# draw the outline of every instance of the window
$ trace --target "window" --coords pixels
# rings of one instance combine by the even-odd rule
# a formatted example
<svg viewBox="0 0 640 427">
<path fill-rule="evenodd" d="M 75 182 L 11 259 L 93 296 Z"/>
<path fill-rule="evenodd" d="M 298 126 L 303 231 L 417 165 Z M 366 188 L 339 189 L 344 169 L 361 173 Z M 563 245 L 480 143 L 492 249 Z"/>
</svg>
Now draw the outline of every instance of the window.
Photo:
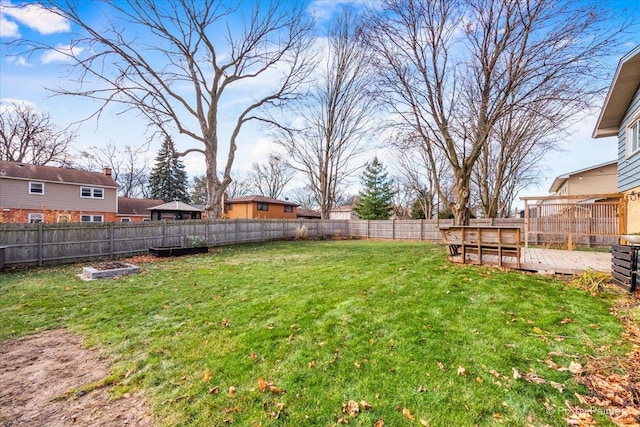
<svg viewBox="0 0 640 427">
<path fill-rule="evenodd" d="M 260 211 L 268 211 L 268 203 L 259 203 L 261 202 L 257 203 L 257 210 Z"/>
<path fill-rule="evenodd" d="M 291 205 L 284 205 L 284 212 L 287 213 L 292 213 L 293 211 L 293 206 Z"/>
<path fill-rule="evenodd" d="M 627 134 L 627 157 L 629 157 L 639 151 L 640 151 L 640 119 L 637 119 L 629 126 Z"/>
<path fill-rule="evenodd" d="M 122 217 L 124 218 L 121 218 L 120 222 L 122 223 L 126 223 L 131 222 L 131 219 L 127 217 Z"/>
<path fill-rule="evenodd" d="M 28 215 L 28 219 L 29 223 L 39 223 L 43 222 L 43 214 L 41 213 L 29 213 Z"/>
<path fill-rule="evenodd" d="M 103 222 L 103 216 L 101 215 L 81 215 L 81 222 Z"/>
<path fill-rule="evenodd" d="M 44 183 L 40 182 L 29 182 L 29 194 L 35 194 L 44 195 L 45 190 L 44 185 Z"/>
<path fill-rule="evenodd" d="M 71 222 L 71 215 L 69 214 L 59 214 L 57 217 L 57 223 L 67 223 Z"/>
<path fill-rule="evenodd" d="M 231 203 L 227 203 L 226 208 L 227 206 L 227 211 L 233 210 L 233 204 Z"/>
<path fill-rule="evenodd" d="M 103 189 L 101 188 L 85 187 L 81 187 L 81 197 L 84 198 L 94 198 L 103 199 L 104 197 Z"/>
</svg>

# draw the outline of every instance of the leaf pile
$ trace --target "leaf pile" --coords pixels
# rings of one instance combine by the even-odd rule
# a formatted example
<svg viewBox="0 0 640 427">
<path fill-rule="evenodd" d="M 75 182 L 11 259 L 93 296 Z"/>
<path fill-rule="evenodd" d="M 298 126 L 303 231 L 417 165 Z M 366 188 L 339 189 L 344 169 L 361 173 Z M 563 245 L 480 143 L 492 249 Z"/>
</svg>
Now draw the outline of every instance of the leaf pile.
<svg viewBox="0 0 640 427">
<path fill-rule="evenodd" d="M 600 413 L 607 414 L 613 423 L 619 426 L 640 426 L 640 329 L 638 324 L 629 314 L 631 309 L 639 304 L 635 295 L 630 295 L 624 303 L 617 305 L 614 309 L 614 313 L 621 321 L 625 330 L 624 339 L 632 344 L 632 349 L 623 360 L 613 357 L 590 357 L 588 362 L 581 371 L 575 375 L 576 382 L 585 385 L 591 392 L 592 396 L 577 395 L 580 405 L 587 405 L 592 408 L 600 408 Z M 569 425 L 591 426 L 595 423 L 588 413 L 567 403 L 573 414 L 567 421 Z"/>
</svg>

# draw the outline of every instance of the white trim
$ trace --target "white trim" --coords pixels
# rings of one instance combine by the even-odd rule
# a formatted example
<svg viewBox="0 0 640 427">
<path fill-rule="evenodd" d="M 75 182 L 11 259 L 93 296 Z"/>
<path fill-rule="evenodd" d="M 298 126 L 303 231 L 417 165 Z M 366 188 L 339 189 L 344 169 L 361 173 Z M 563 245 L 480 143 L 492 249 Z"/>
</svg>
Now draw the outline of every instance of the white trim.
<svg viewBox="0 0 640 427">
<path fill-rule="evenodd" d="M 80 186 L 80 197 L 82 198 L 97 199 L 104 199 L 104 195 L 105 191 L 104 188 L 100 187 L 82 186 Z M 91 195 L 87 196 L 83 195 L 83 190 L 89 190 L 89 191 Z M 98 196 L 95 195 L 97 190 L 99 190 L 101 194 L 102 195 Z"/>
<path fill-rule="evenodd" d="M 625 151 L 627 159 L 631 157 L 640 152 L 640 118 L 635 119 L 627 126 L 625 138 Z M 635 147 L 632 148 L 632 141 L 635 137 Z"/>
<path fill-rule="evenodd" d="M 29 194 L 38 195 L 44 195 L 45 193 L 45 184 L 44 182 L 36 181 L 29 181 L 28 190 Z M 32 190 L 32 185 L 34 184 L 41 185 L 42 190 L 41 192 L 33 191 Z"/>
<path fill-rule="evenodd" d="M 132 222 L 130 217 L 121 217 L 120 220 L 121 223 L 127 223 Z"/>
<path fill-rule="evenodd" d="M 44 221 L 44 214 L 42 213 L 29 213 L 28 216 L 28 222 L 31 223 L 40 223 Z"/>
<path fill-rule="evenodd" d="M 104 222 L 104 216 L 102 215 L 82 214 L 80 216 L 80 222 L 89 223 L 93 222 L 100 223 Z M 83 220 L 83 218 L 87 218 L 90 220 Z M 99 218 L 99 220 L 95 219 Z"/>
</svg>

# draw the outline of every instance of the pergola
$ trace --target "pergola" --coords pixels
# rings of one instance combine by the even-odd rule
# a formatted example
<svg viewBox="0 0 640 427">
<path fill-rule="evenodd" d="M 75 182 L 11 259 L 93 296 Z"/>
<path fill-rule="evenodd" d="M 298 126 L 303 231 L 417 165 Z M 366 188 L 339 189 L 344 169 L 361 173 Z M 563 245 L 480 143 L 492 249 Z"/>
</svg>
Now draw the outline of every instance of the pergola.
<svg viewBox="0 0 640 427">
<path fill-rule="evenodd" d="M 525 248 L 529 245 L 530 237 L 534 236 L 534 243 L 537 243 L 537 235 L 554 236 L 567 242 L 568 246 L 572 246 L 573 240 L 583 238 L 589 240 L 617 236 L 624 232 L 625 200 L 622 194 L 618 193 L 610 194 L 537 196 L 519 198 L 525 202 L 524 212 L 525 228 Z"/>
<path fill-rule="evenodd" d="M 173 201 L 161 205 L 149 208 L 151 212 L 151 220 L 173 219 L 178 220 L 197 219 L 201 219 L 203 210 L 180 201 Z"/>
</svg>

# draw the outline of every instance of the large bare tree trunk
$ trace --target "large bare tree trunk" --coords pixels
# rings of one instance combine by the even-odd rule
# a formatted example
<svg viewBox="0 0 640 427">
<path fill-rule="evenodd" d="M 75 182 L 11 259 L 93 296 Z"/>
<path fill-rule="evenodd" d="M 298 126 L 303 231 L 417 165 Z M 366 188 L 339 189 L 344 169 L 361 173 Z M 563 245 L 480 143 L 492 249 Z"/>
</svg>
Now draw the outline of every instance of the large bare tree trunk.
<svg viewBox="0 0 640 427">
<path fill-rule="evenodd" d="M 91 9 L 100 9 L 110 19 L 96 21 L 74 2 L 65 0 L 44 0 L 43 5 L 78 27 L 77 37 L 69 45 L 91 49 L 71 49 L 43 45 L 36 41 L 22 40 L 17 43 L 26 53 L 52 49 L 65 56 L 71 64 L 71 75 L 76 78 L 67 80 L 69 86 L 53 89 L 55 94 L 87 97 L 98 101 L 101 106 L 93 115 L 98 117 L 107 105 L 118 105 L 125 111 L 133 110 L 146 118 L 151 127 L 166 134 L 177 132 L 191 142 L 179 155 L 195 152 L 202 154 L 206 163 L 207 215 L 211 218 L 220 218 L 222 195 L 229 184 L 240 132 L 248 122 L 256 120 L 269 121 L 264 110 L 297 98 L 299 88 L 314 67 L 306 54 L 312 42 L 311 35 L 312 25 L 302 5 L 292 5 L 289 1 L 239 2 L 164 0 L 127 0 L 120 2 L 96 0 Z M 254 82 L 253 91 L 247 96 L 237 97 L 245 82 Z M 237 114 L 226 128 L 221 120 L 221 110 L 228 116 L 234 110 Z M 218 151 L 220 139 L 228 135 L 226 156 Z M 282 77 L 278 82 L 272 83 L 273 73 Z"/>
<path fill-rule="evenodd" d="M 467 224 L 469 217 L 472 183 L 471 178 L 484 149 L 487 166 L 505 146 L 491 143 L 500 124 L 517 126 L 518 122 L 504 119 L 514 112 L 531 111 L 541 117 L 549 113 L 550 120 L 544 120 L 545 125 L 530 131 L 525 138 L 509 137 L 503 142 L 521 147 L 551 135 L 547 124 L 552 123 L 555 131 L 566 127 L 570 118 L 593 103 L 599 91 L 598 79 L 605 76 L 595 59 L 615 48 L 621 29 L 610 27 L 605 14 L 594 3 L 584 4 L 561 0 L 386 0 L 367 20 L 366 36 L 371 50 L 377 53 L 381 97 L 392 112 L 395 126 L 413 133 L 420 139 L 429 160 L 425 166 L 437 172 L 435 159 L 440 155 L 447 159 L 451 173 L 454 177 L 455 199 L 450 199 L 441 185 L 437 186 L 439 197 L 452 209 L 456 224 Z M 486 186 L 480 190 L 486 214 L 495 215 L 497 202 L 503 195 L 507 180 L 497 179 L 493 190 Z M 478 172 L 481 177 L 488 177 L 488 170 Z M 515 170 L 509 172 L 517 175 L 519 165 L 514 163 Z"/>
</svg>

